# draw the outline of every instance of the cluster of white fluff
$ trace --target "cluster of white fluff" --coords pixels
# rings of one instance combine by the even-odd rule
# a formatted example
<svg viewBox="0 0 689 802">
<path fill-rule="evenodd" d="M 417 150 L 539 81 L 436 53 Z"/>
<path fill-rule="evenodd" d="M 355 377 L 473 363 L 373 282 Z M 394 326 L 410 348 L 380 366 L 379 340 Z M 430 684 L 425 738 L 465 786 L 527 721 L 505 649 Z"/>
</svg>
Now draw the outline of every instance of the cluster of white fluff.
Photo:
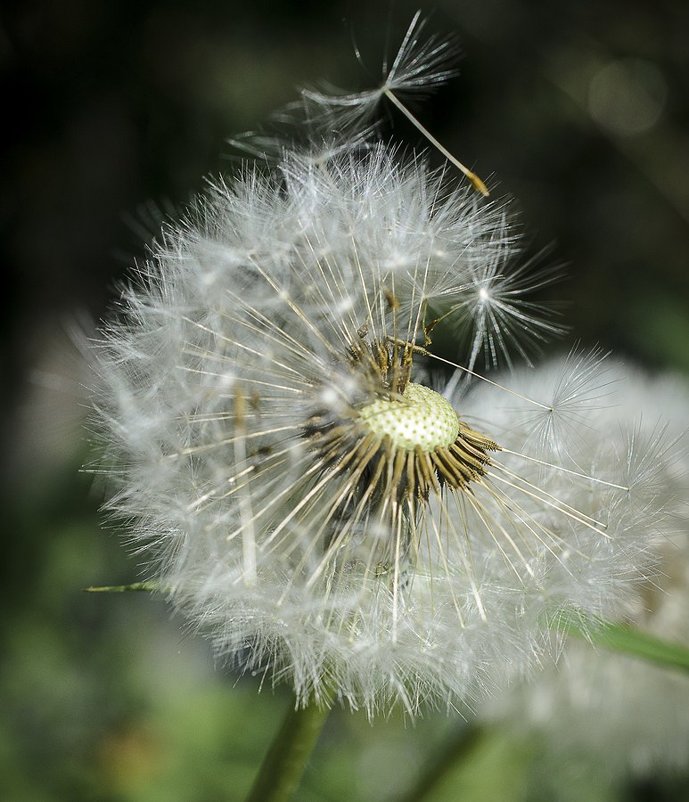
<svg viewBox="0 0 689 802">
<path fill-rule="evenodd" d="M 622 612 L 632 581 L 648 566 L 647 543 L 663 532 L 664 519 L 653 495 L 667 454 L 656 434 L 611 425 L 597 415 L 607 393 L 599 358 L 574 355 L 557 366 L 482 378 L 476 372 L 519 353 L 556 330 L 548 313 L 531 302 L 530 293 L 545 280 L 515 262 L 517 247 L 503 204 L 492 203 L 383 143 L 348 148 L 346 140 L 329 149 L 287 148 L 273 169 L 249 165 L 230 180 L 216 181 L 179 225 L 170 226 L 121 299 L 121 317 L 105 326 L 97 357 L 100 384 L 95 405 L 107 453 L 105 464 L 117 488 L 109 506 L 130 522 L 130 539 L 175 604 L 242 669 L 292 683 L 299 701 L 344 702 L 370 712 L 399 702 L 413 715 L 427 702 L 454 707 L 530 669 L 554 646 L 548 625 L 564 609 L 611 617 Z M 440 395 L 419 403 L 408 390 L 419 384 L 434 387 L 456 409 L 461 445 L 422 446 L 435 432 Z M 453 334 L 453 354 L 434 355 L 432 339 L 445 328 Z M 408 89 L 434 84 L 439 67 L 410 74 Z M 393 439 L 397 416 L 416 449 Z M 405 84 L 399 68 L 392 91 Z M 398 65 L 416 64 L 407 52 Z"/>
<path fill-rule="evenodd" d="M 580 639 L 568 640 L 558 667 L 540 675 L 538 681 L 495 697 L 483 708 L 485 718 L 511 724 L 521 736 L 541 735 L 539 755 L 551 768 L 567 764 L 572 768 L 594 773 L 600 783 L 622 782 L 632 776 L 657 775 L 685 769 L 689 762 L 689 717 L 687 713 L 689 678 L 683 673 L 620 654 L 594 648 Z M 650 582 L 638 583 L 626 606 L 625 619 L 634 628 L 670 642 L 689 646 L 689 456 L 686 439 L 689 431 L 689 385 L 675 377 L 652 378 L 614 364 L 610 374 L 617 379 L 609 405 L 600 408 L 594 415 L 595 424 L 608 428 L 636 420 L 637 437 L 657 438 L 657 414 L 662 410 L 667 440 L 678 444 L 661 459 L 653 505 L 664 510 L 666 521 L 663 538 L 648 541 L 661 567 Z M 638 417 L 639 408 L 645 411 L 643 418 Z"/>
</svg>

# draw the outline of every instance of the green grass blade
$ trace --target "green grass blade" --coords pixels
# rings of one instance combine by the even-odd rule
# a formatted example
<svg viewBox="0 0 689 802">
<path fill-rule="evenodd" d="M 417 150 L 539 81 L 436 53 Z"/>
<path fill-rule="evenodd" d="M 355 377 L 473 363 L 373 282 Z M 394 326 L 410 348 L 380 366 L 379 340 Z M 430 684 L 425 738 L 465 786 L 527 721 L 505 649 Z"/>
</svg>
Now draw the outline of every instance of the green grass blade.
<svg viewBox="0 0 689 802">
<path fill-rule="evenodd" d="M 84 589 L 85 592 L 107 592 L 111 593 L 130 592 L 155 592 L 161 589 L 158 583 L 154 581 L 144 581 L 123 585 L 101 586 L 90 586 Z"/>
<path fill-rule="evenodd" d="M 592 644 L 613 651 L 637 657 L 671 668 L 689 673 L 689 648 L 681 644 L 661 639 L 623 624 L 610 623 L 589 617 L 560 615 L 555 622 L 556 628 L 565 633 L 588 640 Z"/>
</svg>

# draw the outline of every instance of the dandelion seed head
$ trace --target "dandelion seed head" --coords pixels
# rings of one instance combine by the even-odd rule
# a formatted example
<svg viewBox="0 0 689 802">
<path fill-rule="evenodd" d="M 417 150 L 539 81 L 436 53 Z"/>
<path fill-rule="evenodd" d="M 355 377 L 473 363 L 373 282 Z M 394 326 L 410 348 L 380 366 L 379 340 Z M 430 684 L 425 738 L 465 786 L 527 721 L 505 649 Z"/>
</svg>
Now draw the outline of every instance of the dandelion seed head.
<svg viewBox="0 0 689 802">
<path fill-rule="evenodd" d="M 683 673 L 573 639 L 567 640 L 559 666 L 540 675 L 537 681 L 498 695 L 483 707 L 482 716 L 513 728 L 520 736 L 539 737 L 539 753 L 545 765 L 562 766 L 565 758 L 576 772 L 584 766 L 602 782 L 620 784 L 632 777 L 661 776 L 684 770 L 689 763 L 689 724 L 685 712 L 689 682 Z M 643 372 L 607 358 L 605 403 L 601 403 L 600 389 L 588 397 L 587 426 L 626 433 L 623 441 L 602 443 L 597 468 L 609 471 L 611 464 L 605 453 L 616 446 L 623 464 L 621 479 L 629 483 L 630 495 L 613 498 L 608 519 L 622 532 L 643 522 L 650 562 L 658 568 L 645 578 L 628 563 L 626 575 L 620 572 L 618 579 L 629 591 L 624 606 L 624 621 L 634 628 L 673 643 L 689 644 L 689 511 L 685 503 L 689 486 L 689 461 L 686 446 L 689 418 L 689 385 L 678 376 L 650 377 Z M 595 365 L 576 353 L 567 360 L 569 366 L 578 365 L 572 387 L 596 386 L 581 380 Z M 601 568 L 589 576 L 592 587 L 603 579 Z M 567 387 L 557 380 L 554 386 L 568 395 Z M 659 427 L 658 416 L 661 409 L 664 423 Z"/>
<path fill-rule="evenodd" d="M 110 509 L 128 521 L 132 545 L 193 626 L 211 635 L 220 656 L 271 683 L 291 682 L 299 702 L 342 703 L 373 712 L 400 704 L 411 716 L 434 704 L 453 709 L 539 664 L 553 646 L 546 618 L 572 606 L 603 616 L 622 611 L 629 581 L 645 565 L 644 540 L 663 524 L 652 499 L 663 441 L 631 433 L 601 437 L 595 426 L 578 426 L 595 407 L 601 382 L 598 360 L 572 357 L 557 368 L 490 378 L 478 374 L 479 355 L 491 368 L 528 354 L 530 346 L 558 332 L 548 311 L 529 300 L 550 279 L 550 273 L 518 260 L 518 241 L 504 203 L 488 202 L 396 148 L 373 143 L 369 147 L 285 148 L 271 167 L 245 166 L 233 179 L 212 181 L 179 224 L 168 227 L 121 300 L 121 315 L 105 326 L 96 359 L 100 382 L 94 405 L 114 486 Z M 421 87 L 440 79 L 445 49 L 436 42 L 425 49 L 414 42 L 417 20 L 388 74 L 387 87 Z M 433 337 L 443 329 L 451 334 L 451 360 L 432 352 Z"/>
</svg>

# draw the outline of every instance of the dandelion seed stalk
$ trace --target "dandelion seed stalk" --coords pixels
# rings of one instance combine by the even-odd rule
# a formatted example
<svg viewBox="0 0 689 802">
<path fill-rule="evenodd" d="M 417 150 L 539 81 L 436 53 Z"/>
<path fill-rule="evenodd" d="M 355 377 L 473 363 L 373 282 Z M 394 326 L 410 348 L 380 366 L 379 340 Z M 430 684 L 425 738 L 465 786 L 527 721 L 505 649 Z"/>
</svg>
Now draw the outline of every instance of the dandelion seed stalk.
<svg viewBox="0 0 689 802">
<path fill-rule="evenodd" d="M 302 708 L 289 707 L 281 727 L 268 750 L 251 790 L 245 802 L 288 802 L 298 787 L 307 763 L 329 714 L 328 709 L 313 704 Z"/>
<path fill-rule="evenodd" d="M 404 793 L 398 802 L 420 802 L 431 797 L 434 792 L 457 766 L 470 761 L 476 747 L 484 734 L 480 727 L 467 725 L 450 737 L 422 768 L 421 773 L 416 782 Z"/>
<path fill-rule="evenodd" d="M 477 174 L 472 171 L 461 162 L 430 133 L 395 95 L 391 90 L 387 89 L 383 93 L 399 110 L 428 140 L 449 162 L 457 167 L 466 177 L 477 191 L 485 197 L 489 197 L 490 193 L 485 183 Z"/>
</svg>

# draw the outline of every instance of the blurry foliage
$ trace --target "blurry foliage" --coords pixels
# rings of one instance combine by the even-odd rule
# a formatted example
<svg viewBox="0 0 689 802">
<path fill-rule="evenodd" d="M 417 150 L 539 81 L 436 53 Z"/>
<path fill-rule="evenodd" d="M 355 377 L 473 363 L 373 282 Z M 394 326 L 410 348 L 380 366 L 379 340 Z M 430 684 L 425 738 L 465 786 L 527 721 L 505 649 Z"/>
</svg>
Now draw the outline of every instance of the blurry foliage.
<svg viewBox="0 0 689 802">
<path fill-rule="evenodd" d="M 391 50 L 416 7 L 425 1 L 372 4 L 298 2 L 294 0 L 135 2 L 14 0 L 0 10 L 0 79 L 4 121 L 0 131 L 0 259 L 5 269 L 1 324 L 4 381 L 2 498 L 5 528 L 0 636 L 0 798 L 12 801 L 163 802 L 242 799 L 289 698 L 280 692 L 256 694 L 259 678 L 238 679 L 214 667 L 206 646 L 171 622 L 162 602 L 145 594 L 87 596 L 81 587 L 136 580 L 136 559 L 127 560 L 115 529 L 99 532 L 98 497 L 78 467 L 85 458 L 79 424 L 83 365 L 68 349 L 62 329 L 84 313 L 97 319 L 113 295 L 112 288 L 161 223 L 202 187 L 204 173 L 235 168 L 226 137 L 259 125 L 272 110 L 294 98 L 293 86 L 327 78 L 344 87 L 361 88 L 368 78 L 351 53 L 354 37 L 375 83 L 385 40 Z M 422 119 L 448 147 L 503 193 L 516 195 L 535 252 L 552 241 L 571 278 L 556 288 L 572 331 L 588 345 L 598 341 L 653 367 L 689 370 L 689 5 L 680 0 L 534 3 L 505 0 L 437 0 L 432 29 L 458 32 L 466 54 L 460 77 L 419 108 Z M 397 718 L 370 724 L 360 716 L 337 711 L 327 725 L 299 800 L 398 800 L 449 736 L 463 738 L 461 722 L 435 715 L 408 729 Z M 687 784 L 655 781 L 623 791 L 599 787 L 580 766 L 541 776 L 537 744 L 516 744 L 500 734 L 485 733 L 472 742 L 469 758 L 445 775 L 428 799 L 477 801 L 681 799 Z M 413 147 L 425 147 L 405 122 L 390 114 L 386 129 Z"/>
</svg>

